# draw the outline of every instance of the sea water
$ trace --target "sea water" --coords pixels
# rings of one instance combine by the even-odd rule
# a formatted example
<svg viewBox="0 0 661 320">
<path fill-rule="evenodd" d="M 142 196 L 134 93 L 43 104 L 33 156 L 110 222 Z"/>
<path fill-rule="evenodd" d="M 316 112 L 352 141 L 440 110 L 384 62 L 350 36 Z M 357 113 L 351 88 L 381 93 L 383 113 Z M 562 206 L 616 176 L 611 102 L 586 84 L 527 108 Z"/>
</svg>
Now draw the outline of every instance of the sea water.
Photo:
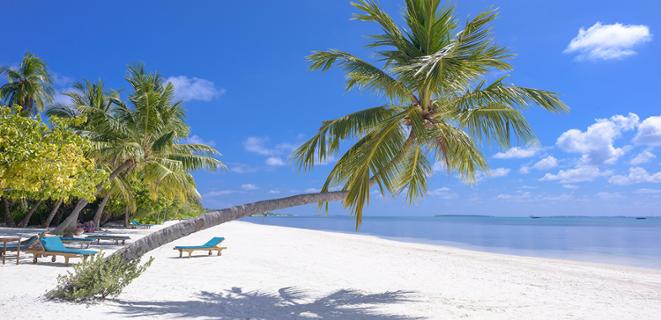
<svg viewBox="0 0 661 320">
<path fill-rule="evenodd" d="M 354 219 L 348 216 L 303 216 L 283 217 L 269 216 L 267 217 L 250 217 L 243 220 L 254 223 L 339 232 L 373 235 L 391 239 L 446 245 L 476 250 L 509 254 L 578 260 L 601 263 L 623 264 L 650 268 L 661 269 L 661 218 L 607 217 L 508 217 L 474 216 L 400 217 L 365 217 L 357 232 Z"/>
</svg>

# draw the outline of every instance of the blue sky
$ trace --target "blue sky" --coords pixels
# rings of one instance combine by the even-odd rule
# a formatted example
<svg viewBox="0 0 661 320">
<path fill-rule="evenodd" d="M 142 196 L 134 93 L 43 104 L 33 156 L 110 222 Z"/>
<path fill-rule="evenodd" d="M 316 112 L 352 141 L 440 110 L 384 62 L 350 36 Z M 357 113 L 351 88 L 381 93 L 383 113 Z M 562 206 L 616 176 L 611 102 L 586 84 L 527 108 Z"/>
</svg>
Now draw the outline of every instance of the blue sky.
<svg viewBox="0 0 661 320">
<path fill-rule="evenodd" d="M 206 206 L 215 208 L 261 199 L 284 196 L 320 187 L 333 162 L 306 173 L 298 171 L 287 158 L 291 149 L 313 134 L 321 122 L 356 110 L 382 104 L 383 100 L 366 92 L 345 92 L 342 72 L 309 73 L 304 57 L 314 50 L 337 48 L 371 60 L 374 55 L 364 47 L 367 35 L 378 31 L 373 25 L 349 20 L 354 11 L 347 1 L 267 1 L 249 5 L 240 1 L 114 1 L 110 2 L 9 0 L 2 3 L 5 16 L 0 65 L 16 65 L 25 51 L 31 51 L 44 59 L 55 74 L 57 89 L 64 92 L 75 79 L 103 79 L 108 87 L 120 89 L 128 87 L 123 79 L 127 65 L 138 62 L 170 79 L 177 87 L 179 97 L 184 100 L 193 139 L 213 144 L 222 152 L 229 171 L 195 173 Z M 470 186 L 440 170 L 431 177 L 429 196 L 412 206 L 398 198 L 373 196 L 366 215 L 488 214 L 499 215 L 661 215 L 661 103 L 658 95 L 661 48 L 656 35 L 661 29 L 659 1 L 489 1 L 458 2 L 457 15 L 461 21 L 487 8 L 499 8 L 501 14 L 493 26 L 497 42 L 510 48 L 515 54 L 511 83 L 556 91 L 572 109 L 570 114 L 554 115 L 532 109 L 525 113 L 539 136 L 539 144 L 511 150 L 485 149 L 492 171 L 484 174 L 477 185 Z M 387 9 L 399 22 L 403 1 L 383 1 Z M 314 205 L 284 211 L 299 214 L 319 214 Z M 330 207 L 333 214 L 347 213 L 338 205 Z"/>
</svg>

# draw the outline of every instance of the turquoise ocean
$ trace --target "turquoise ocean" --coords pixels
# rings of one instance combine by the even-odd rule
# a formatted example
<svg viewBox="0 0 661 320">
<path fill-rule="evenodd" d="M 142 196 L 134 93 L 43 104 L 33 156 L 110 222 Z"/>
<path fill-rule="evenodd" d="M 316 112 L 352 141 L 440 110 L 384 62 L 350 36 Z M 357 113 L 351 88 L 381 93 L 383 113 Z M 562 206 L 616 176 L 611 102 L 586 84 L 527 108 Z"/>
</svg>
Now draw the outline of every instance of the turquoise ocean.
<svg viewBox="0 0 661 320">
<path fill-rule="evenodd" d="M 372 235 L 395 240 L 445 245 L 474 250 L 519 255 L 566 259 L 602 263 L 629 265 L 648 268 L 661 269 L 661 217 L 517 217 L 457 216 L 417 217 L 364 217 L 363 223 L 356 232 L 354 218 L 347 216 L 286 216 L 250 217 L 242 220 L 255 223 L 318 230 Z"/>
</svg>

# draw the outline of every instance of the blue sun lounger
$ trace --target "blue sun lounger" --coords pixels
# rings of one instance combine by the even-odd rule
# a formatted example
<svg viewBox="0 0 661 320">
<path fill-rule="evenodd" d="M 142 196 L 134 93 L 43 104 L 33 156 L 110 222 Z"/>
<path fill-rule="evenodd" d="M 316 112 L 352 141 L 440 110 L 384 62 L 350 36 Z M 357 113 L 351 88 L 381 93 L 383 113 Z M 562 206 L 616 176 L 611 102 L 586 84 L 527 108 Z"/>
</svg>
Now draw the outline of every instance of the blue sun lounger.
<svg viewBox="0 0 661 320">
<path fill-rule="evenodd" d="M 38 236 L 34 235 L 36 236 L 32 236 L 25 241 L 21 241 L 20 246 L 20 250 L 22 251 L 26 251 L 36 243 L 38 239 Z M 7 244 L 6 249 L 8 251 L 17 251 L 18 245 L 17 243 L 11 243 Z"/>
<path fill-rule="evenodd" d="M 222 237 L 214 237 L 206 243 L 202 245 L 196 246 L 175 246 L 174 249 L 179 251 L 179 258 L 183 257 L 183 252 L 188 252 L 188 257 L 191 257 L 192 252 L 197 251 L 208 251 L 208 255 L 211 255 L 213 251 L 217 251 L 217 255 L 220 256 L 222 250 L 228 248 L 220 246 L 220 243 L 226 238 Z"/>
<path fill-rule="evenodd" d="M 70 257 L 82 258 L 84 262 L 87 258 L 95 255 L 98 251 L 90 250 L 74 249 L 65 247 L 60 237 L 45 237 L 40 239 L 41 245 L 44 249 L 34 249 L 27 251 L 34 255 L 33 262 L 37 264 L 37 258 L 51 256 L 54 263 L 57 256 L 63 256 L 65 260 L 65 265 L 68 265 Z"/>
</svg>

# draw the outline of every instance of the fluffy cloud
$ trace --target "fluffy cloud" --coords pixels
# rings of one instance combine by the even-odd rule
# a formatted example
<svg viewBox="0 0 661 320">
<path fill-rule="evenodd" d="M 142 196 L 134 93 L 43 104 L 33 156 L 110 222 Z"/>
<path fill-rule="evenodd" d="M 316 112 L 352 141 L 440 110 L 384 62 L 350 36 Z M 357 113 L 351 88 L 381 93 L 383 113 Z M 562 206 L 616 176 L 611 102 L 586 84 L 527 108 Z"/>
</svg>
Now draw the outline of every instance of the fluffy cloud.
<svg viewBox="0 0 661 320">
<path fill-rule="evenodd" d="M 630 163 L 633 165 L 638 165 L 646 163 L 652 160 L 657 157 L 653 154 L 653 153 L 648 150 L 647 150 L 640 153 L 633 158 Z"/>
<path fill-rule="evenodd" d="M 580 28 L 577 36 L 573 38 L 564 52 L 567 53 L 578 53 L 578 59 L 601 60 L 606 60 L 619 59 L 637 54 L 633 47 L 642 43 L 651 41 L 652 35 L 648 27 L 644 25 L 625 25 L 620 23 L 610 24 L 602 24 L 599 21 L 588 29 Z"/>
<path fill-rule="evenodd" d="M 278 144 L 272 147 L 268 145 L 268 138 L 252 137 L 248 137 L 244 142 L 244 147 L 246 151 L 258 154 L 267 157 L 265 163 L 270 166 L 283 166 L 287 163 L 283 159 L 283 155 L 289 153 L 295 149 L 295 146 L 291 144 L 285 143 Z"/>
<path fill-rule="evenodd" d="M 548 156 L 538 161 L 531 166 L 524 166 L 519 169 L 519 172 L 525 174 L 529 173 L 530 169 L 541 170 L 548 170 L 554 168 L 558 166 L 558 160 L 554 157 L 552 156 Z"/>
<path fill-rule="evenodd" d="M 247 184 L 243 184 L 241 185 L 241 189 L 248 191 L 255 190 L 259 189 L 256 185 L 248 183 Z"/>
<path fill-rule="evenodd" d="M 457 194 L 453 192 L 449 188 L 445 187 L 441 187 L 433 190 L 430 190 L 426 193 L 430 196 L 439 197 L 437 198 L 446 199 L 452 199 L 457 198 Z"/>
<path fill-rule="evenodd" d="M 273 156 L 272 157 L 268 157 L 265 161 L 265 163 L 269 166 L 283 166 L 286 164 L 284 160 L 282 158 Z"/>
<path fill-rule="evenodd" d="M 539 180 L 544 181 L 557 181 L 564 184 L 568 184 L 581 182 L 592 181 L 599 177 L 612 175 L 612 172 L 608 171 L 603 171 L 598 168 L 594 166 L 580 166 L 575 168 L 564 170 L 560 170 L 557 174 L 547 173 Z"/>
<path fill-rule="evenodd" d="M 477 181 L 481 181 L 488 178 L 494 178 L 507 176 L 510 173 L 511 169 L 507 168 L 496 168 L 491 170 L 484 172 L 481 171 L 476 174 L 476 179 Z"/>
<path fill-rule="evenodd" d="M 577 129 L 572 129 L 562 133 L 555 143 L 563 151 L 582 154 L 582 163 L 594 165 L 603 163 L 612 164 L 625 153 L 625 149 L 613 147 L 614 140 L 624 132 L 632 130 L 638 126 L 639 118 L 636 114 L 630 113 L 626 116 L 616 115 L 608 119 L 597 119 L 595 123 L 589 126 L 585 132 Z"/>
<path fill-rule="evenodd" d="M 558 162 L 556 158 L 552 156 L 548 156 L 544 158 L 535 163 L 532 167 L 533 168 L 537 170 L 546 170 L 554 168 L 558 166 Z"/>
<path fill-rule="evenodd" d="M 661 172 L 653 173 L 653 174 L 642 168 L 638 167 L 631 167 L 629 171 L 628 175 L 617 175 L 613 176 L 609 179 L 609 183 L 619 185 L 625 185 L 643 183 L 661 183 Z"/>
<path fill-rule="evenodd" d="M 539 150 L 538 146 L 533 146 L 528 148 L 516 147 L 511 148 L 503 152 L 499 152 L 494 155 L 494 158 L 499 159 L 525 158 L 533 157 Z"/>
<path fill-rule="evenodd" d="M 175 76 L 167 78 L 165 82 L 173 83 L 175 99 L 185 101 L 199 100 L 202 101 L 210 101 L 224 94 L 226 90 L 217 88 L 213 82 L 208 80 L 195 77 L 189 77 L 181 75 L 182 76 Z"/>
<path fill-rule="evenodd" d="M 638 132 L 634 139 L 634 143 L 653 146 L 661 146 L 661 116 L 653 116 L 647 118 L 639 124 Z"/>
<path fill-rule="evenodd" d="M 190 136 L 184 140 L 185 143 L 192 144 L 203 144 L 211 146 L 215 146 L 215 141 L 211 140 L 206 140 L 196 135 L 192 135 Z"/>
</svg>

